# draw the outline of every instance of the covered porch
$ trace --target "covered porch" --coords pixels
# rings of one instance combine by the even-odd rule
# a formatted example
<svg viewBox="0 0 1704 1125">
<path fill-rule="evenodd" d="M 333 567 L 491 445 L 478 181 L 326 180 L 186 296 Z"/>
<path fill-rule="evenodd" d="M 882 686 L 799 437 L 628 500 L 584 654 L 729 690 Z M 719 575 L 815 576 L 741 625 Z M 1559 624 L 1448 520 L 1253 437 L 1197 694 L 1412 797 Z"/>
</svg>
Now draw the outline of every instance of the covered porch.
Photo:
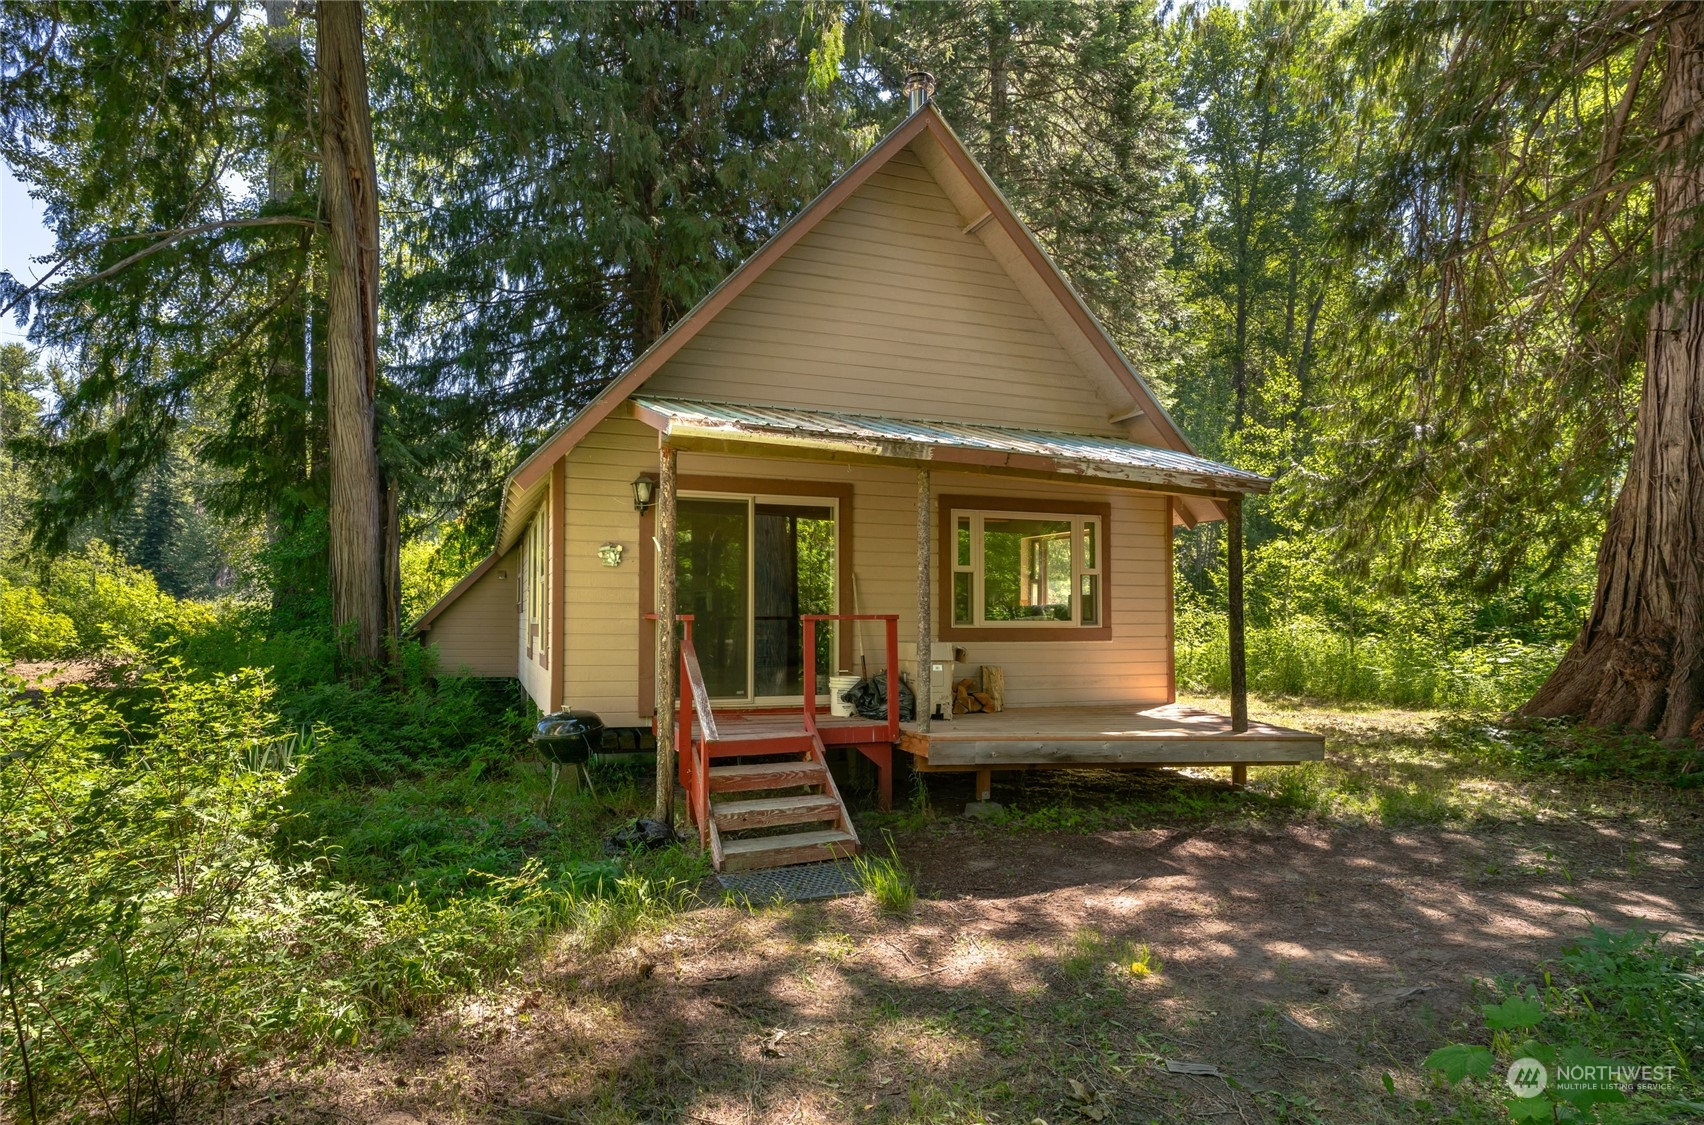
<svg viewBox="0 0 1704 1125">
<path fill-rule="evenodd" d="M 891 800 L 895 760 L 903 750 L 919 772 L 974 771 L 984 795 L 993 769 L 1227 765 L 1240 783 L 1249 764 L 1299 762 L 1323 756 L 1320 736 L 1248 721 L 1242 633 L 1242 498 L 1269 486 L 1265 478 L 1184 453 L 1115 438 L 797 409 L 635 397 L 628 416 L 657 433 L 654 521 L 641 529 L 656 544 L 654 624 L 644 661 L 654 673 L 656 701 L 678 701 L 679 713 L 658 707 L 659 780 L 679 778 L 694 817 L 716 851 L 715 825 L 727 818 L 711 794 L 738 780 L 716 761 L 738 758 L 766 777 L 781 764 L 753 762 L 755 753 L 797 753 L 820 774 L 828 747 L 847 746 L 876 763 L 884 808 Z M 801 662 L 789 701 L 749 687 L 739 699 L 740 667 L 739 637 L 704 630 L 702 580 L 706 556 L 700 544 L 705 490 L 716 483 L 754 493 L 757 515 L 788 479 L 845 474 L 844 482 L 871 480 L 885 473 L 887 541 L 853 567 L 848 543 L 855 489 L 843 483 L 834 507 L 838 613 L 793 612 Z M 1228 716 L 1178 706 L 1171 685 L 1170 526 L 1226 518 L 1232 702 Z M 887 681 L 890 707 L 901 668 L 919 706 L 904 724 L 892 710 L 877 720 L 832 718 L 820 675 L 855 669 Z M 998 712 L 953 716 L 950 689 L 954 660 L 974 666 L 1020 661 L 1019 695 Z M 1138 650 L 1164 658 L 1162 677 L 1088 679 L 1095 666 L 1119 668 L 1105 655 Z M 850 662 L 848 625 L 884 621 L 885 652 Z M 1017 558 L 996 599 L 992 563 L 997 535 Z M 841 810 L 839 847 L 857 848 L 855 833 Z M 740 595 L 752 622 L 768 621 L 752 595 Z M 817 625 L 836 629 L 837 643 L 819 647 Z M 673 785 L 659 784 L 659 813 L 673 803 Z M 662 626 L 695 613 L 699 629 Z M 734 543 L 759 542 L 743 523 Z M 735 464 L 744 477 L 710 475 Z M 1138 587 L 1128 561 L 1145 563 Z M 682 455 L 695 459 L 686 476 L 677 468 Z M 677 541 L 696 553 L 677 559 Z M 762 586 L 751 563 L 751 590 Z"/>
</svg>

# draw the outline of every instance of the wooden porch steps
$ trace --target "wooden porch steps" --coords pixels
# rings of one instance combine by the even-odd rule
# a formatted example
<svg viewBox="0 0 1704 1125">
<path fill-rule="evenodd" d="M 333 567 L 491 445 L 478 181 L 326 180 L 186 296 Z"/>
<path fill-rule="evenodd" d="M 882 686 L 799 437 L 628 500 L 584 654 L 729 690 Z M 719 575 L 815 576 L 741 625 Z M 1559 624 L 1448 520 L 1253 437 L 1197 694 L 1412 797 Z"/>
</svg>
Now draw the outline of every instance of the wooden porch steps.
<svg viewBox="0 0 1704 1125">
<path fill-rule="evenodd" d="M 809 795 L 711 803 L 711 812 L 719 830 L 724 831 L 836 820 L 840 810 L 839 803 L 826 793 Z"/>
<path fill-rule="evenodd" d="M 826 770 L 811 761 L 794 760 L 782 762 L 709 767 L 708 772 L 708 788 L 711 793 L 781 789 L 820 784 L 826 775 Z"/>
<path fill-rule="evenodd" d="M 736 839 L 723 842 L 723 869 L 733 871 L 769 868 L 848 857 L 857 853 L 858 841 L 854 833 L 830 829 L 773 836 Z"/>
<path fill-rule="evenodd" d="M 857 855 L 860 842 L 827 765 L 820 736 L 802 728 L 796 731 L 767 732 L 760 737 L 722 737 L 709 744 L 711 750 L 724 756 L 766 757 L 772 760 L 728 765 L 710 765 L 704 774 L 709 798 L 707 835 L 713 862 L 718 870 L 755 870 Z M 795 826 L 801 830 L 777 834 L 771 830 Z"/>
</svg>

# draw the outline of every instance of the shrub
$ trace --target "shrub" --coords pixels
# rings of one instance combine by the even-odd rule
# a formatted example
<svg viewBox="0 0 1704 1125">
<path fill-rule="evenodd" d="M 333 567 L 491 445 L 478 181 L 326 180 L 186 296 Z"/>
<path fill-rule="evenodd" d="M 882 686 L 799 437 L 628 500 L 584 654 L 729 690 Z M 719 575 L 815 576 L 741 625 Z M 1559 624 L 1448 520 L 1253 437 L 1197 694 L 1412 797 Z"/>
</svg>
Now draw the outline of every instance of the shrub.
<svg viewBox="0 0 1704 1125">
<path fill-rule="evenodd" d="M 401 891 L 388 903 L 324 875 L 333 865 L 322 847 L 290 845 L 290 792 L 325 731 L 303 733 L 280 716 L 273 688 L 260 671 L 186 679 L 181 665 L 167 660 L 125 694 L 73 686 L 30 704 L 17 677 L 0 677 L 0 840 L 6 841 L 0 905 L 0 1084 L 14 1117 L 99 1117 L 121 1121 L 170 1117 L 210 1079 L 276 1048 L 361 1039 L 510 967 L 546 927 L 574 920 L 596 936 L 678 905 L 685 880 L 624 870 L 589 887 L 552 879 L 540 863 L 522 858 L 509 870 L 472 873 L 452 896 Z"/>
<path fill-rule="evenodd" d="M 39 590 L 26 586 L 13 586 L 0 579 L 0 655 L 25 660 L 49 660 L 68 655 L 77 649 L 77 632 L 74 622 L 67 616 L 52 608 Z"/>
</svg>

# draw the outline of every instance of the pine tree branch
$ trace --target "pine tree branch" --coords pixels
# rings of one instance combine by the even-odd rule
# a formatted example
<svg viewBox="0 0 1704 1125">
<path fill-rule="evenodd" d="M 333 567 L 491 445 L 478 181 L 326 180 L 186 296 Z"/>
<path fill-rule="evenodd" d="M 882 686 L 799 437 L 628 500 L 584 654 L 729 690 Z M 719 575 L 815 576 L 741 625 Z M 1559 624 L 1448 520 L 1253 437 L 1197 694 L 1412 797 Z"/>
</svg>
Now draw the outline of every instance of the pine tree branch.
<svg viewBox="0 0 1704 1125">
<path fill-rule="evenodd" d="M 190 237 L 213 231 L 283 225 L 317 228 L 322 225 L 319 220 L 293 216 L 266 216 L 250 219 L 217 221 L 167 232 L 155 243 L 98 272 L 69 281 L 59 292 L 65 292 L 111 277 L 139 261 Z M 114 242 L 160 234 L 161 232 L 117 236 L 79 248 L 61 257 L 43 277 L 15 294 L 0 311 L 1 318 L 41 289 L 56 273 L 80 254 Z"/>
</svg>

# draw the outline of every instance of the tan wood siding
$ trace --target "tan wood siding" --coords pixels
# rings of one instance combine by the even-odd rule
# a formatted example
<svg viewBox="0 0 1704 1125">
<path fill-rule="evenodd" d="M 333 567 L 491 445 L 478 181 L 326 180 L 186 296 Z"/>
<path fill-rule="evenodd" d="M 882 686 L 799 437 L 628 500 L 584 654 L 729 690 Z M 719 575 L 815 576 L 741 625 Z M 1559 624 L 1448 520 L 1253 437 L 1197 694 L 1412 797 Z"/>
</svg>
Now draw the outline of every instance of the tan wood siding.
<svg viewBox="0 0 1704 1125">
<path fill-rule="evenodd" d="M 640 473 L 657 471 L 657 433 L 633 420 L 608 418 L 569 453 L 566 476 L 566 538 L 565 688 L 567 706 L 596 711 L 609 725 L 648 725 L 649 719 L 638 714 L 638 651 L 640 622 L 640 551 L 652 549 L 638 540 L 639 516 L 633 505 L 631 483 Z M 612 541 L 625 548 L 620 566 L 606 567 L 598 556 L 598 546 Z"/>
<path fill-rule="evenodd" d="M 1170 699 L 1168 512 L 1165 497 L 1120 490 L 942 471 L 934 475 L 935 492 L 1089 500 L 1110 505 L 1111 640 L 1076 642 L 958 642 L 971 666 L 996 663 L 1006 669 L 1008 702 L 1014 705 L 1095 702 L 1164 703 Z M 656 432 L 631 419 L 610 418 L 569 455 L 567 473 L 566 703 L 596 711 L 613 726 L 649 723 L 639 710 L 640 552 L 654 549 L 639 540 L 639 517 L 632 504 L 630 481 L 657 466 Z M 911 673 L 913 662 L 902 655 L 915 645 L 915 471 L 908 468 L 840 465 L 687 452 L 680 455 L 680 474 L 812 480 L 850 484 L 854 489 L 852 585 L 845 604 L 864 613 L 899 613 L 902 666 Z M 874 672 L 882 663 L 883 642 L 879 625 L 865 624 L 855 638 Z M 604 542 L 619 542 L 627 549 L 620 567 L 602 566 L 596 550 Z M 938 572 L 934 597 L 941 597 Z"/>
<path fill-rule="evenodd" d="M 1062 429 L 1116 435 L 1107 403 L 981 240 L 962 233 L 958 210 L 910 151 L 899 154 L 708 325 L 645 385 L 648 393 Z"/>
<path fill-rule="evenodd" d="M 520 574 L 520 550 L 511 551 L 435 618 L 425 638 L 437 649 L 439 674 L 505 677 L 518 676 L 516 640 L 517 621 L 516 592 Z"/>
</svg>

